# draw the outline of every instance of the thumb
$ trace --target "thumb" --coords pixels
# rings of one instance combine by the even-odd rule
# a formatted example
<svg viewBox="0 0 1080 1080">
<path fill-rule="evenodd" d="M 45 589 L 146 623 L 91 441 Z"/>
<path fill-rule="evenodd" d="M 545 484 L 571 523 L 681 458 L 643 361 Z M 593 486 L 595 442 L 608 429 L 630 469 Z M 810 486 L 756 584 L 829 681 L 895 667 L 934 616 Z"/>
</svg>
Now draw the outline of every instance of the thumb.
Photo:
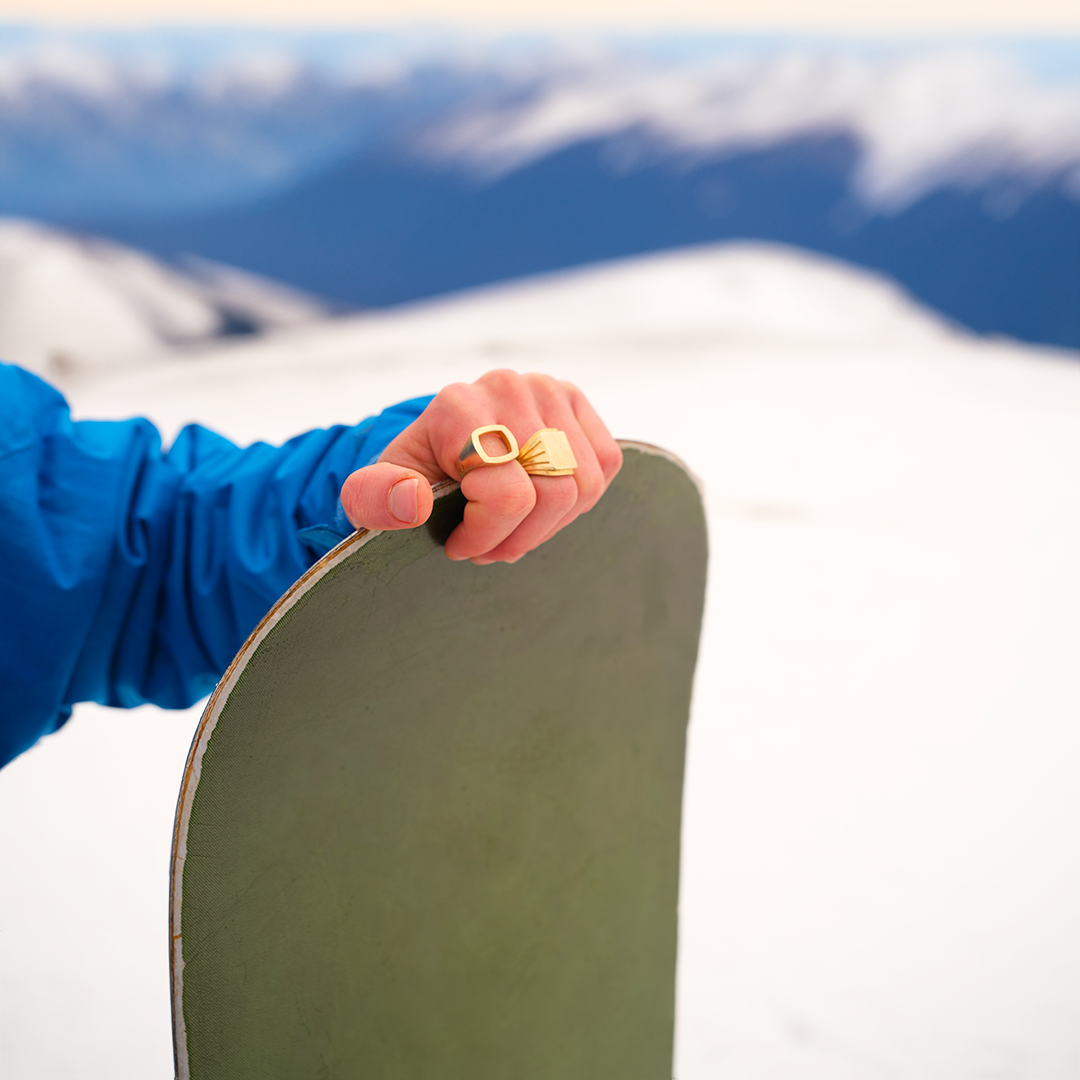
<svg viewBox="0 0 1080 1080">
<path fill-rule="evenodd" d="M 353 472 L 344 482 L 340 497 L 345 514 L 354 527 L 372 530 L 388 530 L 414 527 L 426 521 L 432 511 L 433 499 L 430 483 L 417 471 L 386 462 L 380 462 Z"/>
</svg>

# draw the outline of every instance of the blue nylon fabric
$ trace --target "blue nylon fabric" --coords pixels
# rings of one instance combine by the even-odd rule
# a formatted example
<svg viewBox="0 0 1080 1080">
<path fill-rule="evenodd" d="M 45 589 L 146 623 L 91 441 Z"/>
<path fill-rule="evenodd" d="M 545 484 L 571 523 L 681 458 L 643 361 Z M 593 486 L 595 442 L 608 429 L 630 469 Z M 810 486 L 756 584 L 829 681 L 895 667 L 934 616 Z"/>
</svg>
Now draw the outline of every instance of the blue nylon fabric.
<svg viewBox="0 0 1080 1080">
<path fill-rule="evenodd" d="M 388 443 L 423 412 L 431 397 L 405 401 L 357 425 L 310 431 L 276 447 L 261 443 L 242 448 L 198 425 L 186 426 L 166 453 L 150 421 L 73 421 L 61 393 L 18 367 L 0 364 L 0 766 L 61 725 L 79 700 L 128 707 L 148 702 L 169 708 L 185 708 L 210 691 L 244 640 L 278 597 L 340 536 L 351 532 L 337 497 L 347 474 L 377 458 Z"/>
</svg>

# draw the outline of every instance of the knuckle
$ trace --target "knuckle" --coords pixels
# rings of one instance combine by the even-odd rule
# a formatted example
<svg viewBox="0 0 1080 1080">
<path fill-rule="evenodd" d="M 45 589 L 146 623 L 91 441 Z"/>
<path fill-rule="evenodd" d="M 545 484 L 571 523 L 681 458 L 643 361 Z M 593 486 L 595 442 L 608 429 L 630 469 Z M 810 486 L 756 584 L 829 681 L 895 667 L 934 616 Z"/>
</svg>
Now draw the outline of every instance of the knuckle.
<svg viewBox="0 0 1080 1080">
<path fill-rule="evenodd" d="M 501 404 L 520 408 L 526 405 L 531 396 L 528 385 L 524 377 L 511 369 L 496 369 L 485 374 L 479 381 L 484 384 L 485 388 L 496 397 Z"/>
<path fill-rule="evenodd" d="M 576 505 L 580 497 L 580 490 L 572 477 L 556 477 L 542 480 L 543 485 L 538 496 L 538 502 L 542 500 L 545 508 L 562 516 Z"/>
<path fill-rule="evenodd" d="M 524 380 L 533 393 L 546 400 L 550 400 L 558 394 L 560 385 L 553 377 L 540 373 L 530 373 L 524 376 Z"/>
<path fill-rule="evenodd" d="M 613 477 L 621 468 L 623 461 L 623 454 L 621 448 L 611 439 L 606 446 L 602 447 L 597 456 L 604 475 L 609 478 Z"/>
<path fill-rule="evenodd" d="M 590 470 L 588 474 L 578 479 L 578 493 L 586 508 L 591 509 L 600 499 L 606 488 L 603 476 L 597 472 Z"/>
<path fill-rule="evenodd" d="M 479 381 L 489 387 L 498 390 L 503 390 L 514 387 L 522 381 L 522 376 L 510 369 L 501 368 L 492 370 L 484 374 Z"/>
<path fill-rule="evenodd" d="M 522 478 L 515 478 L 504 481 L 491 499 L 492 510 L 501 517 L 516 518 L 525 516 L 534 508 L 537 499 L 536 490 L 528 476 L 523 474 Z"/>
<path fill-rule="evenodd" d="M 438 411 L 459 411 L 465 406 L 471 394 L 471 388 L 466 384 L 457 382 L 445 386 L 436 396 L 430 407 Z"/>
<path fill-rule="evenodd" d="M 558 380 L 556 383 L 558 393 L 567 404 L 573 413 L 577 414 L 581 407 L 582 403 L 587 403 L 583 394 L 577 386 L 568 381 L 562 380 Z"/>
</svg>

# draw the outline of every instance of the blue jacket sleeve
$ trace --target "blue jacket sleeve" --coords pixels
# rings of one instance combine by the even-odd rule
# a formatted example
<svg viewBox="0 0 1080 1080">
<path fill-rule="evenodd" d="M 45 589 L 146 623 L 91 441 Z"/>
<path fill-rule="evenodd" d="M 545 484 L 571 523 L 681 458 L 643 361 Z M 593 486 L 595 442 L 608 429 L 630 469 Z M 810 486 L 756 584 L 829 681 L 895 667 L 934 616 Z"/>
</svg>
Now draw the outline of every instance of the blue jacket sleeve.
<svg viewBox="0 0 1080 1080">
<path fill-rule="evenodd" d="M 310 431 L 277 448 L 260 442 L 243 449 L 199 426 L 187 426 L 166 453 L 155 428 L 143 418 L 120 422 L 72 421 L 64 397 L 41 380 L 15 367 L 0 364 L 0 766 L 61 725 L 79 700 L 124 707 L 150 702 L 169 708 L 187 707 L 210 690 L 250 631 L 275 601 L 336 537 L 349 532 L 337 495 L 347 474 L 375 459 L 388 443 L 423 411 L 430 397 L 401 403 L 356 426 Z"/>
</svg>

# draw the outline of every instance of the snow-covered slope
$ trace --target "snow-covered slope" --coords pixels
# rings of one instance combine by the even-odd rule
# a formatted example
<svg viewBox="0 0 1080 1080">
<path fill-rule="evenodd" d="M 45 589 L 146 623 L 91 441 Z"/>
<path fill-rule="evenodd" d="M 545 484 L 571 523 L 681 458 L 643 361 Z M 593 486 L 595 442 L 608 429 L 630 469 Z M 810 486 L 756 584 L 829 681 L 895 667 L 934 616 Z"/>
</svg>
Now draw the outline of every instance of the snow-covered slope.
<svg viewBox="0 0 1080 1080">
<path fill-rule="evenodd" d="M 519 347 L 557 349 L 562 342 L 584 341 L 603 351 L 638 350 L 654 340 L 849 342 L 933 340 L 958 331 L 917 305 L 889 280 L 828 259 L 778 245 L 752 244 L 712 245 L 531 279 L 381 313 L 327 318 L 327 308 L 291 289 L 233 268 L 192 257 L 182 260 L 183 272 L 134 250 L 96 238 L 78 237 L 28 222 L 0 218 L 0 357 L 48 375 L 60 384 L 112 386 L 97 368 L 125 370 L 179 358 L 249 358 L 267 373 L 281 349 L 290 364 L 295 351 L 339 349 L 349 355 L 379 350 L 386 341 L 400 342 L 403 324 L 410 342 L 425 340 L 442 356 Z M 264 335 L 291 331 L 275 346 L 254 335 L 250 349 L 237 349 L 233 335 L 221 335 L 227 319 L 240 316 Z"/>
<path fill-rule="evenodd" d="M 199 349 L 185 361 L 67 370 L 64 385 L 79 416 L 150 415 L 169 433 L 197 418 L 239 439 L 282 439 L 309 425 L 354 419 L 389 403 L 498 366 L 548 371 L 579 383 L 617 435 L 658 443 L 680 454 L 704 483 L 712 548 L 706 621 L 691 721 L 683 841 L 675 1076 L 683 1080 L 861 1080 L 992 1076 L 1074 1080 L 1079 1063 L 1075 987 L 1080 961 L 1077 804 L 1080 625 L 1080 370 L 1076 356 L 981 340 L 950 330 L 883 282 L 818 259 L 769 248 L 739 247 L 667 256 Z M 0 772 L 0 943 L 4 1066 L 22 1080 L 106 1075 L 112 1080 L 169 1076 L 166 861 L 175 795 L 196 713 L 117 712 L 84 706 L 67 727 Z"/>
<path fill-rule="evenodd" d="M 296 291 L 233 268 L 192 259 L 187 274 L 136 250 L 98 238 L 77 236 L 30 221 L 0 218 L 0 358 L 42 373 L 73 365 L 115 363 L 169 346 L 205 340 L 240 329 L 265 330 L 326 317 L 326 306 Z"/>
</svg>

